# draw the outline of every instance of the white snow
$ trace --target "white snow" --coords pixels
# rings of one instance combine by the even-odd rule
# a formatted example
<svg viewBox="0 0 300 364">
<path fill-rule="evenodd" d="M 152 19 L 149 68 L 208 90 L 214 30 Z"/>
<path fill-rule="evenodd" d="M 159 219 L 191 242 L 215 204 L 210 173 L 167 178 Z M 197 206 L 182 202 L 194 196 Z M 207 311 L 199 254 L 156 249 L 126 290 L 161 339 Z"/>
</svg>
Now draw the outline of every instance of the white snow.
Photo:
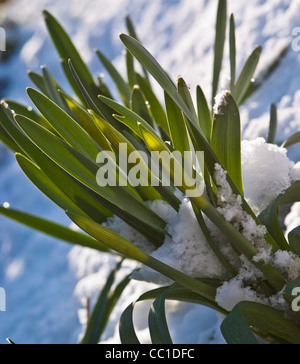
<svg viewBox="0 0 300 364">
<path fill-rule="evenodd" d="M 289 159 L 287 155 L 287 150 L 272 144 L 267 144 L 263 138 L 258 138 L 251 141 L 246 140 L 242 141 L 242 168 L 244 188 L 244 193 L 249 204 L 256 213 L 259 213 L 267 207 L 281 192 L 285 190 L 300 177 L 299 166 Z"/>
<path fill-rule="evenodd" d="M 223 108 L 226 107 L 227 103 L 227 99 L 226 99 L 230 93 L 230 92 L 226 90 L 222 90 L 215 98 L 215 103 L 213 109 L 215 115 L 222 115 L 223 113 Z"/>
<path fill-rule="evenodd" d="M 18 53 L 10 62 L 1 65 L 0 78 L 9 81 L 9 88 L 0 95 L 27 102 L 25 88 L 30 85 L 26 72 L 28 68 L 38 71 L 40 65 L 45 64 L 65 88 L 61 70 L 57 67 L 59 59 L 46 33 L 41 14 L 42 9 L 46 8 L 61 20 L 74 39 L 84 58 L 90 65 L 94 74 L 103 73 L 102 69 L 92 51 L 97 46 L 124 71 L 124 58 L 118 34 L 125 31 L 123 19 L 126 13 L 131 15 L 141 39 L 174 79 L 180 74 L 186 80 L 192 91 L 199 82 L 207 96 L 211 95 L 211 85 L 214 29 L 217 1 L 196 0 L 86 0 L 82 3 L 75 0 L 20 0 L 12 1 L 6 11 L 9 17 L 22 25 L 15 35 L 20 42 Z M 75 343 L 83 329 L 76 316 L 79 306 L 89 296 L 94 300 L 115 262 L 114 258 L 77 247 L 71 250 L 68 246 L 26 229 L 1 217 L 0 222 L 0 286 L 6 288 L 8 303 L 6 313 L 1 313 L 0 342 L 9 336 L 17 342 L 28 343 Z M 237 29 L 237 62 L 239 71 L 247 57 L 258 43 L 264 47 L 259 69 L 264 70 L 281 51 L 284 47 L 293 43 L 292 28 L 299 26 L 300 0 L 255 0 L 247 2 L 232 0 L 229 4 L 229 11 L 235 14 Z M 299 82 L 300 52 L 294 52 L 290 46 L 287 55 L 271 78 L 247 103 L 241 110 L 244 139 L 253 140 L 259 136 L 266 136 L 269 122 L 269 104 L 277 102 L 279 121 L 277 141 L 282 142 L 300 128 L 300 99 Z M 13 157 L 0 148 L 1 177 L 0 184 L 1 203 L 7 201 L 11 205 L 63 223 L 69 223 L 62 212 L 45 199 L 35 190 L 18 169 Z M 172 335 L 176 343 L 224 343 L 218 327 L 223 318 L 210 309 L 188 304 L 183 305 L 171 302 L 168 306 L 168 318 Z M 245 189 L 251 205 L 259 210 L 264 209 L 264 203 L 298 176 L 297 168 L 291 166 L 282 151 L 257 141 L 243 143 L 244 157 L 250 163 L 247 152 L 259 159 L 258 149 L 268 167 L 265 178 L 269 178 L 279 165 L 283 167 L 278 176 L 276 188 L 261 192 L 258 179 L 263 177 L 264 172 L 255 177 L 252 173 L 246 176 Z M 134 281 L 128 288 L 126 293 L 114 312 L 104 338 L 105 342 L 118 342 L 117 323 L 122 310 L 150 286 Z M 136 323 L 143 341 L 149 341 L 145 318 L 148 307 L 142 304 L 137 306 Z M 289 231 L 300 224 L 300 204 L 294 206 L 286 221 Z M 225 67 L 221 76 L 224 80 L 229 73 L 228 46 L 225 52 Z M 289 159 L 297 161 L 300 155 L 297 145 L 288 152 Z M 287 258 L 279 253 L 276 263 L 281 264 Z M 187 205 L 181 212 L 183 217 L 191 213 Z M 241 298 L 251 298 L 252 292 L 242 292 Z M 132 267 L 129 263 L 122 274 L 126 275 Z M 253 163 L 250 169 L 261 168 Z"/>
</svg>

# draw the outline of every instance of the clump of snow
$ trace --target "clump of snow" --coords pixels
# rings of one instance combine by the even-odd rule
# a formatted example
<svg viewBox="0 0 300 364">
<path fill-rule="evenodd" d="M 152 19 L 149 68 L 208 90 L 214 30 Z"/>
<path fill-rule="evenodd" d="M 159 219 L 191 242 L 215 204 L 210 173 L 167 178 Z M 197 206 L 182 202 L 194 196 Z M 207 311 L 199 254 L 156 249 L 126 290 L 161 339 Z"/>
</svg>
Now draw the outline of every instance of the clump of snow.
<svg viewBox="0 0 300 364">
<path fill-rule="evenodd" d="M 268 245 L 264 238 L 268 230 L 263 226 L 257 225 L 253 218 L 246 213 L 242 208 L 242 203 L 241 196 L 237 196 L 233 193 L 231 188 L 226 179 L 227 172 L 223 170 L 221 166 L 215 165 L 215 178 L 218 188 L 218 202 L 221 206 L 218 210 L 223 215 L 226 220 L 230 222 L 258 249 L 259 253 L 253 259 L 253 263 L 262 261 L 275 267 L 290 281 L 296 280 L 300 273 L 300 258 L 291 252 L 281 251 L 273 252 L 271 246 Z M 217 303 L 226 310 L 231 311 L 236 304 L 242 301 L 249 301 L 267 304 L 277 307 L 284 304 L 284 300 L 278 300 L 279 296 L 266 298 L 255 290 L 251 288 L 251 284 L 263 277 L 260 271 L 242 255 L 240 256 L 241 264 L 237 276 L 226 282 L 218 289 L 216 299 Z M 286 157 L 285 164 L 293 168 L 294 165 Z M 277 173 L 274 177 L 275 190 L 278 185 L 276 179 Z M 257 187 L 265 188 L 263 184 Z M 265 144 L 263 140 L 258 144 Z M 290 186 L 288 183 L 285 188 Z M 272 183 L 270 188 L 272 191 Z"/>
<path fill-rule="evenodd" d="M 266 243 L 264 237 L 267 233 L 267 229 L 263 226 L 256 223 L 252 216 L 248 215 L 243 209 L 242 204 L 242 199 L 240 195 L 235 195 L 226 179 L 227 173 L 228 172 L 224 171 L 220 165 L 216 164 L 215 167 L 215 179 L 217 184 L 218 190 L 218 206 L 222 206 L 217 209 L 223 216 L 225 220 L 233 224 L 252 244 L 259 249 L 262 248 L 266 248 Z"/>
<path fill-rule="evenodd" d="M 269 144 L 261 137 L 251 141 L 246 140 L 242 141 L 241 153 L 242 159 L 242 168 L 244 188 L 245 197 L 250 206 L 256 213 L 260 213 L 283 191 L 290 187 L 292 183 L 300 177 L 300 173 L 299 165 L 289 160 L 286 149 L 273 144 Z"/>
<path fill-rule="evenodd" d="M 167 224 L 166 229 L 169 235 L 166 238 L 163 245 L 151 253 L 151 256 L 176 269 L 192 277 L 197 278 L 201 277 L 210 278 L 221 278 L 226 276 L 226 272 L 215 255 L 212 251 L 204 236 L 195 216 L 192 205 L 189 199 L 184 199 L 178 213 L 168 204 L 163 201 L 155 201 L 148 205 L 165 220 Z M 146 267 L 132 277 L 136 279 L 162 284 L 170 283 L 170 280 L 149 268 Z"/>
<path fill-rule="evenodd" d="M 237 276 L 230 280 L 223 283 L 223 285 L 217 290 L 216 301 L 219 306 L 230 312 L 234 308 L 237 303 L 244 301 L 250 301 L 258 303 L 266 303 L 265 297 L 259 294 L 255 290 L 251 288 L 249 284 L 255 282 L 255 279 L 262 277 L 261 273 L 244 257 L 242 255 L 241 259 L 243 263 Z"/>
<path fill-rule="evenodd" d="M 227 104 L 227 99 L 229 94 L 230 96 L 230 92 L 226 90 L 224 90 L 218 94 L 217 95 L 215 98 L 215 103 L 213 109 L 215 115 L 222 115 L 224 114 L 223 111 Z"/>
<path fill-rule="evenodd" d="M 102 224 L 105 227 L 114 231 L 128 240 L 134 243 L 135 245 L 146 253 L 151 253 L 154 249 L 155 248 L 144 236 L 134 229 L 130 227 L 130 226 L 117 216 L 112 216 L 114 217 L 109 218 L 106 222 Z"/>
</svg>

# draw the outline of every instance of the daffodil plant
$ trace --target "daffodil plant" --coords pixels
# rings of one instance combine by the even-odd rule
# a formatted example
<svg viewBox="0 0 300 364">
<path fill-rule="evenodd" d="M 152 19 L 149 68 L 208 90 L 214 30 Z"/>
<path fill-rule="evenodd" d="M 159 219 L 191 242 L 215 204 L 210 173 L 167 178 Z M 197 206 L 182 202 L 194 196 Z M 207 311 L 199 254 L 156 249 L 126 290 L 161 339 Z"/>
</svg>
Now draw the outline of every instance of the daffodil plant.
<svg viewBox="0 0 300 364">
<path fill-rule="evenodd" d="M 131 274 L 112 289 L 123 259 L 131 259 L 169 279 L 170 284 L 164 285 L 139 297 L 124 312 L 120 321 L 120 337 L 122 343 L 139 343 L 133 322 L 133 313 L 136 302 L 152 300 L 153 304 L 149 314 L 149 327 L 152 343 L 172 344 L 165 313 L 165 300 L 175 300 L 209 306 L 226 316 L 221 329 L 228 343 L 300 343 L 300 320 L 292 305 L 294 301 L 293 291 L 300 283 L 299 279 L 293 280 L 271 258 L 282 251 L 295 260 L 300 256 L 300 229 L 293 230 L 287 239 L 279 221 L 279 207 L 299 200 L 300 182 L 295 182 L 259 214 L 251 208 L 245 197 L 241 161 L 241 125 L 239 108 L 265 80 L 263 76 L 254 77 L 262 49 L 258 46 L 249 57 L 238 76 L 236 63 L 235 21 L 232 14 L 229 22 L 230 68 L 230 89 L 218 94 L 228 22 L 226 0 L 220 0 L 217 17 L 212 93 L 212 103 L 208 101 L 199 85 L 194 96 L 182 77 L 174 82 L 153 57 L 140 43 L 129 16 L 126 20 L 129 35 L 121 33 L 120 38 L 126 49 L 127 76 L 121 75 L 107 57 L 97 49 L 96 55 L 115 84 L 118 95 L 114 95 L 101 76 L 94 78 L 62 26 L 50 13 L 44 12 L 45 22 L 61 60 L 61 66 L 73 91 L 72 95 L 67 94 L 44 66 L 41 73 L 29 72 L 29 76 L 35 87 L 26 90 L 37 111 L 10 100 L 3 100 L 0 110 L 0 140 L 16 153 L 16 159 L 23 172 L 38 189 L 64 211 L 82 232 L 75 231 L 42 218 L 4 206 L 0 208 L 1 214 L 56 238 L 102 252 L 120 256 L 120 261 L 103 288 L 90 319 L 82 343 L 98 343 L 114 306 L 131 279 Z M 190 275 L 162 261 L 104 224 L 115 215 L 147 240 L 154 251 L 162 246 L 169 235 L 166 222 L 150 205 L 156 201 L 163 202 L 178 213 L 184 199 L 189 202 L 206 244 L 222 269 L 223 275 L 217 278 Z M 240 301 L 229 311 L 217 297 L 220 288 L 240 275 L 245 266 L 256 273 L 251 278 L 243 280 L 244 288 L 258 293 L 263 301 Z M 240 263 L 234 264 L 228 257 L 212 230 L 219 232 Z M 276 134 L 276 108 L 273 104 L 268 142 L 273 144 Z M 224 210 L 228 206 L 239 208 L 240 217 L 228 218 Z M 143 183 L 133 183 L 127 173 L 138 166 L 136 174 Z M 152 87 L 153 77 L 163 89 L 162 97 L 156 95 Z M 294 135 L 284 143 L 284 148 L 297 143 L 300 136 Z M 146 157 L 160 152 L 153 169 Z M 135 155 L 134 161 L 126 160 L 119 147 Z M 272 304 L 274 297 L 280 297 L 285 302 L 280 306 Z M 245 221 L 252 224 L 253 235 L 248 233 Z M 199 193 L 189 193 L 197 177 L 200 182 L 193 187 Z M 263 252 L 268 254 L 269 259 L 262 259 Z M 169 176 L 169 183 L 164 183 L 164 176 Z M 232 200 L 232 206 L 226 199 L 229 195 Z M 225 186 L 229 194 L 223 195 Z"/>
</svg>

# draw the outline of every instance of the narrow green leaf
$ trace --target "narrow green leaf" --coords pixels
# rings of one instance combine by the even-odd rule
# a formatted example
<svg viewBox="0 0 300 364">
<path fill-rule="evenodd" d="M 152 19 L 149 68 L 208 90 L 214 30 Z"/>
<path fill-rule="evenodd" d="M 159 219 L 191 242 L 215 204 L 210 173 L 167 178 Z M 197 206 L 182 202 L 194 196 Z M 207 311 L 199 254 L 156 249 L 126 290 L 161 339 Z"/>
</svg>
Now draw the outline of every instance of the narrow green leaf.
<svg viewBox="0 0 300 364">
<path fill-rule="evenodd" d="M 300 143 L 300 132 L 298 132 L 296 133 L 290 137 L 283 143 L 281 147 L 283 148 L 287 148 L 296 144 Z"/>
<path fill-rule="evenodd" d="M 127 50 L 126 51 L 126 66 L 127 72 L 128 84 L 131 90 L 137 83 L 136 74 L 134 67 L 134 59 L 131 53 Z"/>
<path fill-rule="evenodd" d="M 239 110 L 233 98 L 228 91 L 223 97 L 224 99 L 220 105 L 218 112 L 214 117 L 211 145 L 217 156 L 220 160 L 238 189 L 240 194 L 243 195 L 242 169 L 241 166 L 241 124 Z"/>
<path fill-rule="evenodd" d="M 71 59 L 76 69 L 79 73 L 80 78 L 84 79 L 90 84 L 94 84 L 93 78 L 88 68 L 66 32 L 60 24 L 48 11 L 44 11 L 43 13 L 48 30 L 51 37 L 61 58 L 66 60 Z"/>
<path fill-rule="evenodd" d="M 138 37 L 134 26 L 129 15 L 127 15 L 125 19 L 126 20 L 126 24 L 129 35 L 138 41 L 139 41 L 139 39 Z M 149 77 L 148 76 L 147 70 L 143 67 L 142 67 L 144 75 L 146 79 L 147 81 Z"/>
<path fill-rule="evenodd" d="M 173 344 L 170 333 L 168 327 L 165 310 L 165 303 L 167 295 L 167 289 L 164 293 L 155 300 L 150 310 L 149 315 L 149 327 L 152 343 L 153 344 L 158 344 L 171 345 Z"/>
<path fill-rule="evenodd" d="M 193 120 L 191 120 L 192 123 L 194 119 L 195 120 L 197 120 L 197 115 L 189 88 L 188 86 L 182 77 L 180 77 L 179 76 L 177 85 L 179 94 L 185 103 L 192 114 L 193 116 Z"/>
<path fill-rule="evenodd" d="M 139 345 L 141 344 L 136 334 L 133 321 L 133 312 L 135 304 L 136 303 L 131 303 L 122 314 L 120 319 L 119 330 L 120 339 L 122 344 L 135 345 Z"/>
<path fill-rule="evenodd" d="M 48 97 L 62 109 L 70 115 L 70 111 L 65 101 L 59 93 L 58 90 L 62 88 L 60 86 L 50 73 L 45 66 L 44 67 L 43 65 L 42 70 L 45 86 L 47 90 L 47 94 L 45 94 L 50 96 Z"/>
<path fill-rule="evenodd" d="M 287 242 L 281 227 L 278 216 L 280 207 L 289 204 L 299 201 L 300 197 L 300 182 L 296 182 L 288 189 L 284 192 L 279 195 L 259 216 L 260 221 L 265 225 L 270 233 L 274 238 L 280 247 L 280 249 L 290 251 L 290 247 Z"/>
<path fill-rule="evenodd" d="M 60 92 L 64 97 L 69 107 L 75 116 L 77 120 L 81 126 L 94 140 L 102 150 L 112 151 L 110 143 L 95 124 L 93 119 L 90 114 L 68 95 L 61 91 Z"/>
<path fill-rule="evenodd" d="M 269 306 L 257 303 L 249 302 L 242 302 L 238 304 L 238 309 L 242 316 L 249 326 L 257 329 L 263 332 L 266 332 L 272 335 L 290 343 L 296 344 L 300 344 L 300 330 L 299 326 L 294 319 L 287 318 L 286 312 L 275 309 Z"/>
<path fill-rule="evenodd" d="M 197 104 L 198 118 L 200 127 L 208 142 L 210 143 L 212 130 L 212 119 L 210 110 L 208 106 L 207 100 L 200 86 L 197 86 Z"/>
<path fill-rule="evenodd" d="M 174 84 L 166 72 L 162 68 L 151 54 L 138 42 L 133 38 L 125 34 L 121 34 L 120 38 L 125 45 L 129 50 L 139 61 L 152 75 L 162 87 L 169 95 L 178 105 L 190 120 L 198 127 L 198 120 L 195 120 L 195 118 L 179 94 Z"/>
<path fill-rule="evenodd" d="M 148 79 L 143 78 L 140 74 L 136 74 L 137 82 L 142 92 L 146 99 L 151 114 L 157 125 L 161 127 L 166 134 L 168 134 L 168 126 L 166 113 L 163 107 L 157 97 L 153 91 Z"/>
<path fill-rule="evenodd" d="M 99 59 L 113 80 L 116 85 L 120 95 L 123 101 L 126 106 L 129 106 L 130 100 L 130 91 L 126 83 L 123 78 L 112 63 L 111 62 L 103 53 L 96 49 L 96 53 Z"/>
<path fill-rule="evenodd" d="M 130 107 L 132 111 L 139 115 L 146 121 L 147 121 L 150 126 L 153 127 L 153 122 L 152 118 L 150 114 L 150 109 L 149 104 L 146 100 L 139 86 L 135 85 L 132 90 L 131 94 Z"/>
<path fill-rule="evenodd" d="M 293 253 L 294 253 L 300 257 L 300 226 L 298 226 L 298 227 L 292 230 L 288 235 L 288 237 L 289 245 Z"/>
<path fill-rule="evenodd" d="M 293 307 L 295 303 L 294 303 L 299 294 L 300 282 L 300 277 L 296 277 L 298 278 L 292 282 L 288 284 L 283 293 L 283 295 L 287 302 L 292 305 L 291 309 L 293 310 L 293 308 L 295 312 L 299 313 L 299 311 L 296 311 L 295 308 L 298 310 L 300 308 L 298 307 Z"/>
<path fill-rule="evenodd" d="M 191 149 L 188 132 L 187 129 L 184 117 L 181 111 L 178 107 L 174 102 L 165 91 L 165 100 L 168 120 L 169 128 L 169 132 L 174 149 L 180 152 L 183 157 L 185 151 L 190 151 Z"/>
<path fill-rule="evenodd" d="M 110 319 L 111 314 L 113 310 L 119 302 L 119 300 L 124 291 L 128 285 L 131 281 L 131 277 L 133 273 L 132 271 L 131 273 L 124 278 L 110 293 L 109 298 L 104 315 L 102 322 L 101 331 L 103 332 L 104 329 L 108 323 Z"/>
<path fill-rule="evenodd" d="M 239 309 L 239 305 L 237 305 L 226 318 L 223 322 L 221 326 L 221 330 L 223 335 L 225 339 L 228 344 L 248 344 L 246 345 L 253 344 L 259 344 L 256 338 L 245 320 L 242 315 Z"/>
<path fill-rule="evenodd" d="M 62 68 L 63 71 L 70 85 L 78 98 L 82 104 L 86 109 L 90 106 L 89 105 L 86 100 L 85 96 L 83 95 L 82 90 L 78 84 L 78 83 L 74 78 L 74 76 L 72 72 L 71 71 L 69 64 L 69 59 L 61 59 L 60 61 Z"/>
<path fill-rule="evenodd" d="M 37 73 L 32 71 L 28 71 L 28 75 L 33 84 L 44 94 L 49 97 L 48 90 L 45 84 L 45 80 L 44 80 L 43 76 Z"/>
<path fill-rule="evenodd" d="M 267 139 L 267 143 L 273 144 L 275 141 L 277 129 L 278 120 L 277 115 L 277 108 L 275 103 L 274 102 L 271 106 L 270 115 L 270 121 L 268 134 Z"/>
<path fill-rule="evenodd" d="M 113 99 L 113 98 L 112 94 L 107 85 L 105 79 L 105 75 L 103 74 L 99 74 L 101 75 L 96 76 L 98 81 L 100 94 Z"/>
<path fill-rule="evenodd" d="M 113 116 L 113 110 L 106 105 L 98 96 L 100 90 L 95 89 L 95 87 L 85 83 L 80 77 L 73 65 L 70 59 L 68 63 L 73 78 L 75 81 L 85 102 L 89 106 L 87 107 L 97 112 L 101 116 L 107 120 L 118 130 L 119 125 L 116 121 Z"/>
<path fill-rule="evenodd" d="M 85 345 L 98 344 L 100 340 L 104 330 L 107 323 L 107 311 L 110 301 L 111 290 L 114 283 L 115 283 L 117 274 L 122 266 L 123 261 L 122 259 L 115 267 L 110 274 L 98 298 L 89 321 L 83 338 L 81 344 Z M 112 307 L 108 310 L 111 311 Z"/>
<path fill-rule="evenodd" d="M 261 45 L 255 48 L 255 49 L 249 57 L 246 62 L 244 66 L 236 83 L 234 93 L 234 97 L 238 105 L 240 105 L 251 83 L 256 69 L 261 55 L 262 49 Z"/>
<path fill-rule="evenodd" d="M 271 60 L 271 64 L 268 65 L 261 71 L 260 72 L 255 79 L 252 79 L 252 81 L 240 104 L 242 104 L 249 98 L 259 89 L 264 85 L 267 80 L 271 77 L 278 68 L 281 63 L 283 59 L 287 54 L 290 49 L 290 45 L 288 43 L 278 54 L 278 55 Z"/>
<path fill-rule="evenodd" d="M 235 15 L 231 14 L 230 19 L 230 43 L 229 41 L 230 47 L 230 61 L 231 77 L 230 90 L 233 95 L 234 93 L 235 86 L 236 72 L 236 42 L 235 25 L 235 21 L 234 16 Z"/>
<path fill-rule="evenodd" d="M 214 99 L 218 91 L 219 81 L 222 65 L 224 52 L 225 42 L 227 23 L 227 0 L 219 0 L 217 16 L 216 27 L 216 34 L 214 47 L 215 49 L 214 58 L 213 79 L 212 98 L 212 102 L 214 102 Z"/>
<path fill-rule="evenodd" d="M 91 248 L 103 252 L 108 252 L 109 250 L 106 246 L 102 244 L 98 241 L 92 238 L 88 235 L 73 230 L 64 226 L 36 216 L 17 210 L 10 208 L 0 207 L 0 213 L 8 218 L 12 219 L 35 230 L 39 231 L 54 238 L 62 240 L 73 244 Z"/>
</svg>

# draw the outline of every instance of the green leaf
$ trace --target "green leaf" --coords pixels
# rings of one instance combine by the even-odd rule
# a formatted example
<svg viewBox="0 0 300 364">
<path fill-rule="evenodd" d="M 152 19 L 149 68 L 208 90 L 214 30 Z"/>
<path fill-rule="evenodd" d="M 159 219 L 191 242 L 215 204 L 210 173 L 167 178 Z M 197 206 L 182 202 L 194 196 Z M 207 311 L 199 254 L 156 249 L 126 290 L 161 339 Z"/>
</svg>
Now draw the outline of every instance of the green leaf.
<svg viewBox="0 0 300 364">
<path fill-rule="evenodd" d="M 59 91 L 64 97 L 70 109 L 73 113 L 81 126 L 90 136 L 97 144 L 103 150 L 112 151 L 110 143 L 102 133 L 94 122 L 94 121 L 90 114 L 83 108 L 74 100 L 69 96 L 64 93 L 65 92 Z"/>
<path fill-rule="evenodd" d="M 260 221 L 266 226 L 269 232 L 274 238 L 279 245 L 280 249 L 290 251 L 290 248 L 287 242 L 281 227 L 278 216 L 280 207 L 289 204 L 299 201 L 300 197 L 300 182 L 296 182 L 288 189 L 277 197 L 259 216 Z"/>
<path fill-rule="evenodd" d="M 70 85 L 78 98 L 82 104 L 86 109 L 90 106 L 89 105 L 87 102 L 85 97 L 82 92 L 82 89 L 76 79 L 74 79 L 74 76 L 70 68 L 69 64 L 70 60 L 68 59 L 61 59 L 60 62 L 64 73 Z"/>
<path fill-rule="evenodd" d="M 141 344 L 136 334 L 133 321 L 133 312 L 135 304 L 136 303 L 131 303 L 122 314 L 120 319 L 119 330 L 120 339 L 122 344 L 135 345 L 139 345 Z"/>
<path fill-rule="evenodd" d="M 50 96 L 48 97 L 62 109 L 69 114 L 70 114 L 70 110 L 68 106 L 63 98 L 59 93 L 58 90 L 62 88 L 60 86 L 54 78 L 49 72 L 45 66 L 44 67 L 43 65 L 42 70 L 45 86 L 48 92 L 45 94 Z"/>
<path fill-rule="evenodd" d="M 0 140 L 3 144 L 14 152 L 18 153 L 22 151 L 21 150 L 20 148 L 15 142 L 1 125 L 0 126 Z M 0 124 L 3 119 L 2 111 L 0 108 Z"/>
<path fill-rule="evenodd" d="M 110 274 L 98 298 L 89 321 L 83 338 L 80 344 L 89 345 L 94 344 L 98 344 L 108 321 L 108 317 L 112 310 L 117 300 L 120 296 L 120 291 L 114 298 L 112 303 L 111 299 L 115 292 L 112 289 L 113 284 L 115 283 L 117 274 L 121 268 L 123 261 L 122 259 L 115 267 Z M 122 283 L 122 291 L 125 289 L 129 282 L 128 276 L 126 277 L 126 281 Z"/>
<path fill-rule="evenodd" d="M 296 133 L 290 137 L 283 143 L 281 147 L 283 148 L 287 148 L 296 144 L 300 143 L 300 132 L 298 132 Z"/>
<path fill-rule="evenodd" d="M 225 339 L 228 344 L 259 344 L 256 338 L 245 320 L 242 315 L 239 309 L 239 305 L 237 305 L 226 318 L 223 322 L 221 326 L 221 330 L 223 335 Z"/>
<path fill-rule="evenodd" d="M 255 49 L 249 57 L 244 66 L 236 83 L 234 93 L 234 97 L 238 105 L 240 105 L 251 83 L 261 55 L 262 49 L 261 45 L 255 48 Z"/>
<path fill-rule="evenodd" d="M 85 234 L 73 230 L 64 226 L 36 216 L 17 210 L 10 208 L 0 207 L 0 214 L 1 214 L 33 229 L 55 238 L 77 245 L 90 248 L 95 249 L 102 252 L 108 252 L 109 250 L 106 246 L 102 244 L 98 241 Z"/>
<path fill-rule="evenodd" d="M 152 116 L 155 121 L 156 124 L 161 127 L 166 134 L 168 134 L 169 130 L 168 129 L 168 125 L 166 113 L 163 107 L 157 97 L 153 91 L 149 82 L 148 79 L 143 78 L 140 74 L 136 74 L 137 82 L 142 92 L 145 97 Z"/>
<path fill-rule="evenodd" d="M 234 100 L 228 91 L 224 97 L 224 102 L 220 107 L 218 113 L 214 117 L 212 136 L 211 145 L 217 156 L 220 160 L 238 189 L 240 194 L 243 195 L 242 169 L 241 166 L 241 126 L 239 110 Z"/>
<path fill-rule="evenodd" d="M 47 28 L 52 39 L 61 58 L 67 60 L 71 59 L 73 64 L 79 75 L 81 79 L 85 80 L 89 84 L 94 84 L 93 78 L 88 68 L 66 32 L 60 24 L 48 11 L 44 11 L 43 13 L 47 27 Z"/>
<path fill-rule="evenodd" d="M 300 331 L 299 326 L 294 319 L 289 318 L 284 311 L 280 311 L 269 306 L 257 303 L 251 302 L 242 302 L 237 305 L 240 313 L 249 326 L 253 328 L 257 329 L 262 332 L 265 332 L 287 342 L 295 344 L 300 344 Z"/>
<path fill-rule="evenodd" d="M 215 48 L 214 59 L 213 77 L 212 98 L 212 102 L 214 102 L 214 99 L 218 91 L 219 81 L 222 65 L 224 52 L 225 42 L 227 23 L 227 0 L 219 0 L 217 16 L 216 27 L 216 34 L 214 48 Z"/>
<path fill-rule="evenodd" d="M 173 344 L 168 327 L 165 310 L 165 303 L 168 291 L 167 290 L 155 300 L 150 310 L 149 315 L 149 327 L 152 343 L 157 345 L 158 344 L 171 345 Z"/>
<path fill-rule="evenodd" d="M 248 98 L 249 98 L 259 89 L 264 85 L 267 80 L 271 77 L 278 68 L 278 67 L 281 63 L 283 59 L 287 54 L 290 48 L 289 44 L 288 43 L 278 54 L 278 55 L 271 60 L 271 64 L 267 65 L 257 76 L 256 79 L 252 79 L 252 81 L 246 93 L 241 102 L 242 105 Z"/>
<path fill-rule="evenodd" d="M 231 79 L 231 83 L 230 90 L 233 95 L 234 93 L 235 86 L 236 72 L 236 44 L 235 25 L 235 21 L 234 16 L 235 15 L 231 14 L 230 19 L 230 39 L 229 43 L 230 47 L 230 61 Z"/>
<path fill-rule="evenodd" d="M 273 144 L 275 142 L 277 127 L 278 121 L 277 112 L 277 108 L 275 103 L 274 102 L 271 106 L 270 115 L 270 119 L 269 130 L 267 138 L 267 143 Z"/>
<path fill-rule="evenodd" d="M 137 85 L 135 85 L 132 90 L 131 94 L 130 105 L 130 109 L 140 116 L 146 121 L 147 121 L 150 126 L 153 127 L 153 120 L 150 114 L 150 108 L 149 104 L 146 100 L 145 97 L 141 91 L 140 87 Z"/>
<path fill-rule="evenodd" d="M 129 106 L 130 102 L 130 91 L 126 83 L 123 78 L 112 63 L 111 62 L 103 53 L 96 49 L 96 53 L 101 62 L 106 69 L 116 85 L 120 95 L 123 101 L 126 106 Z"/>
<path fill-rule="evenodd" d="M 283 292 L 284 297 L 288 303 L 292 304 L 296 297 L 294 294 L 294 289 L 299 289 L 300 285 L 300 275 L 297 279 L 292 282 L 285 288 L 284 293 Z M 298 238 L 299 240 L 299 237 Z"/>
<path fill-rule="evenodd" d="M 297 227 L 288 234 L 288 238 L 290 249 L 291 247 L 292 252 L 300 257 L 300 226 Z"/>
<path fill-rule="evenodd" d="M 207 100 L 200 86 L 197 86 L 197 106 L 199 123 L 200 127 L 206 138 L 209 143 L 210 143 L 212 130 L 212 119 L 210 110 L 208 106 Z"/>
<path fill-rule="evenodd" d="M 174 149 L 180 152 L 182 156 L 184 156 L 184 152 L 192 150 L 189 141 L 189 137 L 186 125 L 185 120 L 181 111 L 175 103 L 171 97 L 165 92 L 165 100 L 168 119 L 169 128 L 169 132 Z"/>
<path fill-rule="evenodd" d="M 37 73 L 32 71 L 28 71 L 28 75 L 33 84 L 44 94 L 49 97 L 48 90 L 45 84 L 45 80 L 44 80 L 43 76 Z"/>
<path fill-rule="evenodd" d="M 139 41 L 139 39 L 136 32 L 135 28 L 132 21 L 131 20 L 130 16 L 127 15 L 125 19 L 126 20 L 126 24 L 129 35 L 138 41 Z M 149 77 L 148 76 L 147 70 L 143 67 L 142 68 L 144 74 L 144 78 L 145 77 L 147 81 Z"/>
<path fill-rule="evenodd" d="M 179 94 L 187 106 L 193 116 L 193 119 L 190 121 L 193 122 L 193 120 L 197 120 L 197 115 L 189 88 L 188 86 L 182 77 L 180 77 L 179 76 L 177 85 Z"/>
</svg>

